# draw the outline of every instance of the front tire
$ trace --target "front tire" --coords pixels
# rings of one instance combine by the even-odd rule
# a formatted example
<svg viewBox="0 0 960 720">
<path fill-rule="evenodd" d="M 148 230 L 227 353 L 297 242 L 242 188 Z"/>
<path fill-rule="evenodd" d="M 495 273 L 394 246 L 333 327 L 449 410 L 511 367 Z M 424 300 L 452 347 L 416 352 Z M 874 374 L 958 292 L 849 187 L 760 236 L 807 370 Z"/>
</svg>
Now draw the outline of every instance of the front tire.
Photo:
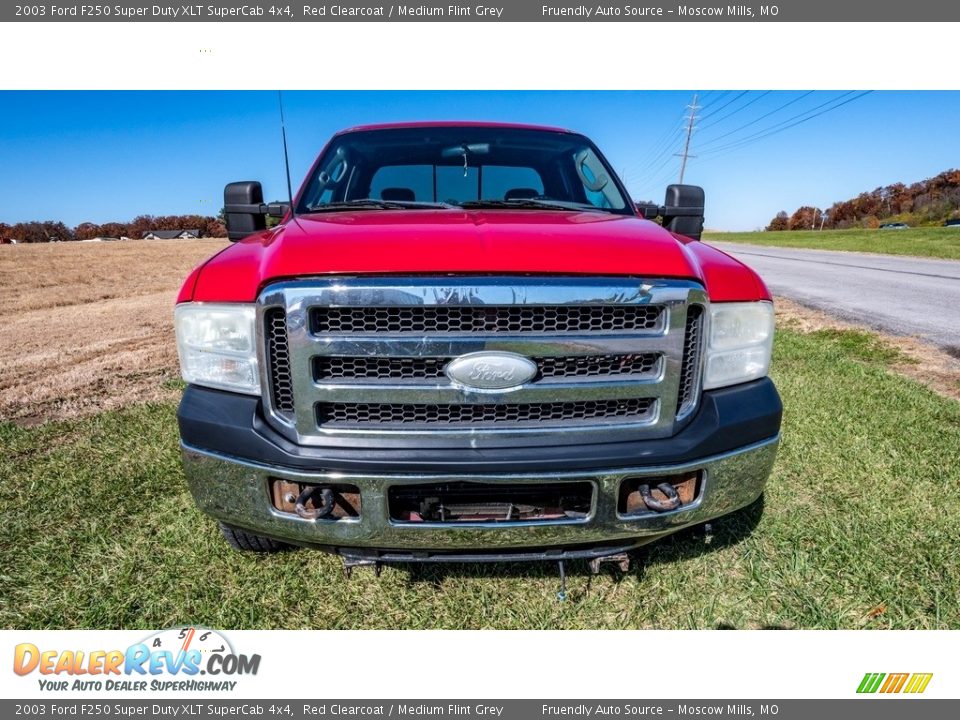
<svg viewBox="0 0 960 720">
<path fill-rule="evenodd" d="M 228 544 L 235 550 L 246 552 L 263 553 L 275 553 L 291 549 L 291 546 L 277 540 L 251 533 L 242 529 L 231 526 L 220 522 L 219 527 Z"/>
</svg>

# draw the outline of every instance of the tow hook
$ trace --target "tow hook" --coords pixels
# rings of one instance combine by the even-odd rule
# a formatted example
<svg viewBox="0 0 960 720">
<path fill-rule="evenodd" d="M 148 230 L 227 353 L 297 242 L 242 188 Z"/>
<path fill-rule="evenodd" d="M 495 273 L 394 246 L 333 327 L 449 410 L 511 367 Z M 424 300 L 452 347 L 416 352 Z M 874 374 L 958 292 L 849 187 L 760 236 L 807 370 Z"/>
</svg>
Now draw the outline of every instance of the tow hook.
<svg viewBox="0 0 960 720">
<path fill-rule="evenodd" d="M 602 564 L 614 564 L 619 568 L 621 572 L 625 573 L 629 571 L 631 562 L 630 556 L 627 552 L 616 553 L 616 554 L 597 557 L 590 560 L 588 564 L 592 575 L 599 575 Z"/>
<path fill-rule="evenodd" d="M 308 520 L 322 519 L 330 516 L 334 510 L 335 502 L 333 490 L 329 487 L 315 486 L 307 486 L 296 499 L 295 509 L 298 516 Z M 305 504 L 312 498 L 314 504 L 314 509 L 308 509 Z"/>
<path fill-rule="evenodd" d="M 664 501 L 654 497 L 651 492 L 650 486 L 646 484 L 639 486 L 638 490 L 646 507 L 656 512 L 665 512 L 677 509 L 682 504 L 679 495 L 671 484 L 665 482 L 657 485 L 657 489 L 667 497 Z"/>
</svg>

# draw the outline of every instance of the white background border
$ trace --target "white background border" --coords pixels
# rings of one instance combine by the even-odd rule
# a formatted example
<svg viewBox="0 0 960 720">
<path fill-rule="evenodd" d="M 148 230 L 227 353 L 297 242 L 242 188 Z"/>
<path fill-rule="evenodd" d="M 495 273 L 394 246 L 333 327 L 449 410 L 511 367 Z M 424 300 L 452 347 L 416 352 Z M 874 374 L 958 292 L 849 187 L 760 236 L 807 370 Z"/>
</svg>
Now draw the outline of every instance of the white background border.
<svg viewBox="0 0 960 720">
<path fill-rule="evenodd" d="M 262 655 L 258 676 L 240 679 L 236 693 L 216 693 L 223 698 L 283 699 L 321 697 L 326 699 L 579 698 L 770 698 L 852 698 L 865 672 L 931 672 L 935 674 L 922 698 L 960 698 L 956 650 L 958 633 L 947 631 L 435 631 L 226 631 L 236 653 Z M 42 650 L 122 650 L 152 634 L 144 631 L 0 631 L 0 697 L 82 699 L 96 693 L 41 693 L 38 688 L 39 672 L 19 678 L 11 672 L 15 644 L 28 641 Z M 146 693 L 147 698 L 179 695 Z M 195 675 L 196 680 L 228 679 Z M 190 679 L 165 674 L 163 680 Z M 910 701 L 912 696 L 899 695 L 892 699 Z"/>
<path fill-rule="evenodd" d="M 28 23 L 8 26 L 0 50 L 2 89 L 792 89 L 958 89 L 957 29 L 954 24 L 627 23 L 479 24 L 451 23 L 400 24 L 108 23 Z M 960 697 L 957 672 L 958 632 L 804 631 L 787 632 L 661 631 L 553 632 L 261 632 L 229 632 L 237 651 L 263 655 L 262 671 L 238 695 L 277 699 L 322 693 L 328 697 L 643 697 L 852 697 L 864 672 L 934 672 L 924 697 Z M 129 631 L 1 631 L 0 642 L 0 694 L 5 697 L 39 697 L 35 675 L 22 679 L 10 672 L 14 644 L 28 640 L 45 649 L 122 649 L 148 633 Z"/>
<path fill-rule="evenodd" d="M 6 89 L 739 89 L 958 89 L 957 23 L 480 23 L 101 23 L 9 23 L 0 46 L 0 84 Z"/>
</svg>

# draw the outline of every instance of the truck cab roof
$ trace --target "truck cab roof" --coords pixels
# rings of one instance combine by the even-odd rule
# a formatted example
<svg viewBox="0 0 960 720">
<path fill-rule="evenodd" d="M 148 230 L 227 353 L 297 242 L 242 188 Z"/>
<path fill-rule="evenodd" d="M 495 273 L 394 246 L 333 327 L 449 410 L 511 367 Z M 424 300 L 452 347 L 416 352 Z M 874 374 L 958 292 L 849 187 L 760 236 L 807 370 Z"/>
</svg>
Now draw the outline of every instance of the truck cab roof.
<svg viewBox="0 0 960 720">
<path fill-rule="evenodd" d="M 454 128 L 458 127 L 469 128 L 515 129 L 574 134 L 572 130 L 552 126 L 532 124 L 485 121 L 413 121 L 359 125 L 344 129 L 335 134 L 340 135 L 353 132 L 361 132 L 383 130 L 406 129 L 444 128 Z"/>
</svg>

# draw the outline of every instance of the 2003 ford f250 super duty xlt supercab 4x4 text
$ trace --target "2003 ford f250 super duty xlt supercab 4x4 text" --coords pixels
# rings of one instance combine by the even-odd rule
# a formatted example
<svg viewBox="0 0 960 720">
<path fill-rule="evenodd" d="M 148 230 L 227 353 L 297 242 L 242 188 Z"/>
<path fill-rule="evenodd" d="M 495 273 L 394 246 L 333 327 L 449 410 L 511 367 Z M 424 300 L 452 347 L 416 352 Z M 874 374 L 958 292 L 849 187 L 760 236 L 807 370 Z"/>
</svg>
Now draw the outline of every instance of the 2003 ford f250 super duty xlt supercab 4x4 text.
<svg viewBox="0 0 960 720">
<path fill-rule="evenodd" d="M 239 549 L 266 551 L 297 545 L 331 549 L 351 564 L 446 560 L 603 558 L 745 507 L 760 498 L 780 441 L 781 401 L 768 375 L 774 326 L 771 295 L 752 269 L 698 240 L 703 226 L 704 191 L 694 186 L 670 185 L 664 205 L 638 208 L 596 147 L 583 135 L 552 128 L 483 123 L 422 123 L 360 127 L 337 134 L 325 147 L 290 206 L 264 203 L 259 182 L 232 183 L 225 188 L 226 220 L 233 244 L 190 273 L 174 310 L 178 347 L 186 389 L 178 414 L 187 482 L 200 509 L 219 520 L 226 539 Z M 283 218 L 268 230 L 267 215 Z"/>
</svg>

